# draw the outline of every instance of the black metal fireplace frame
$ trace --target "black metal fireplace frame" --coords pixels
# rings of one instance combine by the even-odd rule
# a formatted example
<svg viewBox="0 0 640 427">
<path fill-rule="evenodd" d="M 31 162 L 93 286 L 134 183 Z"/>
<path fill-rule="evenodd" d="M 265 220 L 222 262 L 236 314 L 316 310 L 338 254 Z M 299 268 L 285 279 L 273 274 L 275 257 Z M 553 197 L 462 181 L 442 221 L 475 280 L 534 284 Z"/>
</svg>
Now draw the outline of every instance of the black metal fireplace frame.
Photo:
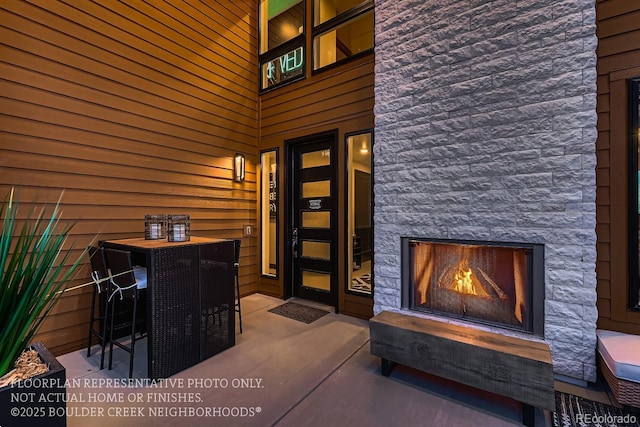
<svg viewBox="0 0 640 427">
<path fill-rule="evenodd" d="M 421 312 L 461 320 L 468 322 L 512 330 L 544 338 L 544 305 L 545 297 L 544 244 L 532 243 L 508 242 L 450 239 L 440 239 L 413 237 L 401 237 L 401 298 L 402 308 L 417 312 Z M 414 308 L 414 296 L 410 289 L 410 281 L 413 276 L 412 265 L 409 255 L 411 241 L 430 243 L 454 244 L 509 248 L 526 249 L 531 251 L 531 261 L 528 265 L 527 277 L 531 285 L 528 289 L 528 300 L 530 301 L 531 313 L 528 324 L 521 329 L 498 323 L 475 318 L 423 308 Z"/>
</svg>

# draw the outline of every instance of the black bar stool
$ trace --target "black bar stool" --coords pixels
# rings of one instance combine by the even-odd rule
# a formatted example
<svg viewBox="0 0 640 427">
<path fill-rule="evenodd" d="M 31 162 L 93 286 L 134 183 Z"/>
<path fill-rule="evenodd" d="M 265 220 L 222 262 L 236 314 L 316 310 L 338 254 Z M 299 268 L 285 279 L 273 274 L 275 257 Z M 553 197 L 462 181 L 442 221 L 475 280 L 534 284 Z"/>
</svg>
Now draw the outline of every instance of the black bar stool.
<svg viewBox="0 0 640 427">
<path fill-rule="evenodd" d="M 110 349 L 109 360 L 109 370 L 112 370 L 113 350 L 114 345 L 130 353 L 129 368 L 129 378 L 132 378 L 135 353 L 135 342 L 145 336 L 143 332 L 145 320 L 144 310 L 138 311 L 139 304 L 145 301 L 140 296 L 141 291 L 146 289 L 146 269 L 139 267 L 133 267 L 131 259 L 131 252 L 114 249 L 106 248 L 105 253 L 111 276 L 108 300 L 110 311 L 109 315 L 110 319 L 109 342 Z M 131 342 L 129 346 L 117 340 L 130 335 Z M 137 337 L 135 331 L 140 331 Z"/>
<path fill-rule="evenodd" d="M 91 356 L 92 337 L 97 337 L 100 343 L 101 349 L 101 354 L 100 369 L 104 369 L 104 359 L 108 333 L 108 316 L 107 303 L 108 297 L 107 290 L 109 286 L 108 272 L 106 265 L 104 252 L 103 248 L 89 247 L 89 251 L 91 270 L 91 277 L 94 283 L 92 295 L 87 346 L 87 357 Z M 97 300 L 98 306 L 96 311 L 96 302 Z M 96 321 L 98 324 L 96 328 Z"/>
</svg>

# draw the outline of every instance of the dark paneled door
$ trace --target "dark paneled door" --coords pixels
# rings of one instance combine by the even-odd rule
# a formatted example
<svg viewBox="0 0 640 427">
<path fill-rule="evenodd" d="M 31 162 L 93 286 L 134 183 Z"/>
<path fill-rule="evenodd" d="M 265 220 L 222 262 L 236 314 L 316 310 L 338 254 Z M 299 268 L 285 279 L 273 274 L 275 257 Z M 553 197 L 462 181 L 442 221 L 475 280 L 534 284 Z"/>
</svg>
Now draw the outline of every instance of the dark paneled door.
<svg viewBox="0 0 640 427">
<path fill-rule="evenodd" d="M 338 239 L 337 208 L 337 169 L 338 161 L 337 136 L 334 132 L 316 136 L 291 145 L 291 167 L 292 222 L 289 250 L 292 269 L 293 295 L 299 297 L 336 307 L 337 297 L 337 243 Z"/>
</svg>

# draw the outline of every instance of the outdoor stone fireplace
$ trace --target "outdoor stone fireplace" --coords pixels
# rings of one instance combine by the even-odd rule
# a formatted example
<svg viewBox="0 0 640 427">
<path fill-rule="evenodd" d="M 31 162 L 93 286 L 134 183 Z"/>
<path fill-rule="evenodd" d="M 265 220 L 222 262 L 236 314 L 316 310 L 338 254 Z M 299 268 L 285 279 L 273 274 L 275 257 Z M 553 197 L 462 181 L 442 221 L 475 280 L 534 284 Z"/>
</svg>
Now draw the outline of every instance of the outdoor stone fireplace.
<svg viewBox="0 0 640 427">
<path fill-rule="evenodd" d="M 544 245 L 515 244 L 446 240 L 434 240 L 402 238 L 402 283 L 403 297 L 402 306 L 414 310 L 531 334 L 543 337 L 544 272 L 543 257 Z"/>
<path fill-rule="evenodd" d="M 555 375 L 582 381 L 596 380 L 595 350 L 596 340 L 596 181 L 596 58 L 595 9 L 593 1 L 471 2 L 454 0 L 445 2 L 417 2 L 409 0 L 381 0 L 376 2 L 374 189 L 374 314 L 389 311 L 521 336 L 529 340 L 544 340 L 551 350 Z M 540 328 L 530 331 L 515 324 L 497 327 L 496 322 L 469 315 L 475 303 L 462 301 L 462 312 L 443 314 L 438 306 L 412 311 L 402 283 L 417 272 L 402 255 L 408 241 L 472 241 L 507 247 L 515 241 L 525 251 L 544 248 L 539 270 L 544 297 L 527 301 L 521 314 L 539 313 Z M 522 264 L 520 255 L 512 253 L 498 256 L 511 259 L 510 279 L 498 278 L 483 262 L 469 257 L 468 267 L 485 271 L 490 281 L 481 272 L 475 285 L 491 295 L 494 282 L 510 303 L 506 311 L 516 313 L 521 305 L 515 264 Z M 428 285 L 414 291 L 414 305 L 422 309 L 443 276 L 457 274 L 438 272 L 428 277 Z"/>
</svg>

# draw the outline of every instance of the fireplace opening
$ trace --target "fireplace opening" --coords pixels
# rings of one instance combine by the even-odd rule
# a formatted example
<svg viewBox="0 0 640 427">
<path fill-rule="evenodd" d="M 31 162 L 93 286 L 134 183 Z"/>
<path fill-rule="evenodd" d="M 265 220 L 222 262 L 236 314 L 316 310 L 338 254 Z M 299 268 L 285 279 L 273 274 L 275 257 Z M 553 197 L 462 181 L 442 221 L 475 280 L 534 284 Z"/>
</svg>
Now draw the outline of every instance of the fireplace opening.
<svg viewBox="0 0 640 427">
<path fill-rule="evenodd" d="M 476 322 L 543 336 L 544 300 L 544 246 L 539 244 L 528 244 L 417 239 L 404 238 L 402 247 L 403 283 L 403 306 L 409 309 Z"/>
</svg>

